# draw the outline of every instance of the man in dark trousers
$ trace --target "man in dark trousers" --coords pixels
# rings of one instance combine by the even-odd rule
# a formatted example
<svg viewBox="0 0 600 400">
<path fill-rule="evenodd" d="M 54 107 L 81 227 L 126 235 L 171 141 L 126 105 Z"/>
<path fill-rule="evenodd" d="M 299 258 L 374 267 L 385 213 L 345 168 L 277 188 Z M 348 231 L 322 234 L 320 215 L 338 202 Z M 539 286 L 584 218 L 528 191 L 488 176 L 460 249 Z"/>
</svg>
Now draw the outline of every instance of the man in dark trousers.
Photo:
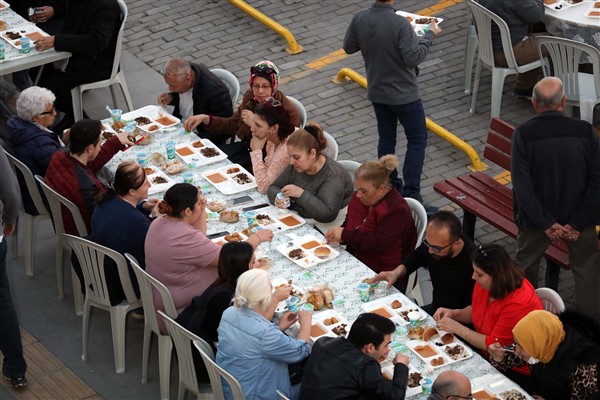
<svg viewBox="0 0 600 400">
<path fill-rule="evenodd" d="M 556 240 L 564 240 L 569 248 L 569 262 L 573 272 L 575 285 L 576 307 L 600 318 L 600 258 L 595 227 L 600 218 L 600 156 L 599 139 L 592 125 L 585 121 L 568 117 L 563 112 L 566 100 L 561 80 L 554 77 L 547 77 L 538 82 L 534 88 L 532 103 L 538 115 L 517 127 L 512 138 L 512 172 L 514 217 L 518 230 L 516 259 L 524 269 L 527 278 L 536 288 L 541 258 L 549 244 Z"/>
</svg>

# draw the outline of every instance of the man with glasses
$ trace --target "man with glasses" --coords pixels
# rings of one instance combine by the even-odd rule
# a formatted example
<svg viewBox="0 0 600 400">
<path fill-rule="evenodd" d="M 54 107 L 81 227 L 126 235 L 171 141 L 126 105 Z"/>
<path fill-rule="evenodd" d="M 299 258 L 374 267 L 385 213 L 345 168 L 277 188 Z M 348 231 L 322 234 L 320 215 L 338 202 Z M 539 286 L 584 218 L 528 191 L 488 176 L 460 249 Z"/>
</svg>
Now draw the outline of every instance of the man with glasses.
<svg viewBox="0 0 600 400">
<path fill-rule="evenodd" d="M 439 211 L 430 218 L 426 229 L 426 233 L 421 245 L 403 260 L 399 266 L 392 271 L 385 271 L 378 274 L 373 279 L 374 283 L 384 280 L 388 282 L 388 290 L 401 277 L 408 276 L 422 267 L 428 268 L 433 288 L 433 303 L 421 307 L 432 316 L 439 307 L 449 308 L 450 304 L 457 308 L 463 308 L 471 305 L 474 283 L 472 276 L 473 272 L 471 256 L 475 249 L 474 242 L 461 233 L 462 227 L 458 218 L 449 211 Z"/>
<path fill-rule="evenodd" d="M 473 400 L 474 398 L 471 393 L 471 384 L 468 378 L 460 372 L 449 370 L 441 373 L 436 379 L 433 384 L 431 393 L 427 399 L 430 400 Z"/>
<path fill-rule="evenodd" d="M 233 114 L 232 101 L 229 92 L 223 81 L 202 64 L 191 63 L 181 58 L 177 57 L 169 60 L 165 65 L 163 71 L 164 82 L 168 85 L 169 92 L 160 94 L 157 99 L 160 106 L 170 105 L 174 106 L 173 115 L 183 121 L 196 114 L 206 114 L 229 118 Z M 217 135 L 211 134 L 205 130 L 205 125 L 199 125 L 196 130 L 200 137 L 207 137 L 216 144 L 222 142 L 223 138 Z"/>
</svg>

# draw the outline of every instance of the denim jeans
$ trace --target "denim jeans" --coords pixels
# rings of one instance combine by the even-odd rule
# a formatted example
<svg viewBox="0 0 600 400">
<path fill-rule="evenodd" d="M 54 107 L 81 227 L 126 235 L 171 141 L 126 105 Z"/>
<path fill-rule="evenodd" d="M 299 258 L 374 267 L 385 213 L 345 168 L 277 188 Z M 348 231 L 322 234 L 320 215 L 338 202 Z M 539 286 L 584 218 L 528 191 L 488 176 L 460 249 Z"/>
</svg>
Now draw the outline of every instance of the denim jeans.
<svg viewBox="0 0 600 400">
<path fill-rule="evenodd" d="M 377 103 L 372 103 L 376 115 L 379 138 L 378 149 L 378 157 L 388 154 L 395 154 L 397 138 L 397 121 L 401 123 L 404 129 L 407 140 L 407 145 L 402 172 L 404 184 L 395 169 L 390 176 L 391 183 L 397 188 L 404 197 L 410 197 L 421 201 L 420 190 L 420 183 L 427 141 L 427 133 L 424 109 L 420 99 L 411 103 L 400 105 L 389 105 Z"/>
<path fill-rule="evenodd" d="M 7 273 L 6 261 L 7 251 L 6 237 L 0 243 L 0 350 L 4 356 L 3 367 L 2 371 L 5 376 L 12 378 L 19 378 L 25 376 L 26 364 L 23 354 L 20 332 L 16 312 L 11 297 Z"/>
</svg>

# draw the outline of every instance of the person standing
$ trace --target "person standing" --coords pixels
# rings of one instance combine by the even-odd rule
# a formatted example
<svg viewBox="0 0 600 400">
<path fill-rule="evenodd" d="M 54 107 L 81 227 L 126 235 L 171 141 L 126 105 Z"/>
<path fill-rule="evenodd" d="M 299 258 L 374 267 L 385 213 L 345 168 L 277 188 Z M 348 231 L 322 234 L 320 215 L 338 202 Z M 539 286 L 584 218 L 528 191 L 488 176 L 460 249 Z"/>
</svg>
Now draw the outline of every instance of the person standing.
<svg viewBox="0 0 600 400">
<path fill-rule="evenodd" d="M 554 240 L 565 240 L 569 250 L 569 263 L 573 271 L 575 285 L 576 305 L 580 310 L 588 312 L 596 318 L 600 318 L 600 258 L 595 226 L 600 219 L 600 147 L 598 137 L 591 123 L 566 116 L 563 112 L 566 100 L 561 80 L 554 77 L 546 77 L 536 84 L 533 91 L 532 105 L 538 115 L 517 127 L 512 137 L 512 171 L 514 219 L 518 228 L 516 260 L 524 268 L 527 279 L 536 287 L 541 259 L 548 245 Z"/>
<path fill-rule="evenodd" d="M 21 204 L 20 192 L 16 176 L 10 166 L 4 151 L 0 151 L 0 200 L 0 211 L 2 232 L 0 230 L 0 350 L 4 357 L 2 368 L 2 374 L 16 390 L 27 385 L 25 374 L 27 366 L 24 357 L 18 320 L 10 292 L 6 263 L 7 247 L 6 238 L 15 231 L 16 221 Z"/>
<path fill-rule="evenodd" d="M 418 73 L 418 65 L 424 60 L 433 41 L 442 31 L 433 20 L 429 31 L 419 38 L 406 18 L 396 14 L 393 6 L 394 0 L 377 0 L 370 8 L 362 10 L 354 16 L 346 33 L 343 45 L 344 51 L 349 54 L 361 51 L 365 64 L 368 83 L 368 98 L 372 102 L 376 117 L 379 136 L 378 157 L 388 154 L 395 154 L 397 135 L 397 120 L 403 125 L 408 143 L 404 160 L 402 175 L 404 182 L 399 177 L 396 169 L 391 175 L 391 183 L 399 190 L 403 197 L 410 197 L 422 202 L 420 191 L 420 184 L 427 141 L 427 134 L 424 109 L 419 95 L 417 79 Z M 428 213 L 436 212 L 434 207 L 426 206 Z"/>
</svg>

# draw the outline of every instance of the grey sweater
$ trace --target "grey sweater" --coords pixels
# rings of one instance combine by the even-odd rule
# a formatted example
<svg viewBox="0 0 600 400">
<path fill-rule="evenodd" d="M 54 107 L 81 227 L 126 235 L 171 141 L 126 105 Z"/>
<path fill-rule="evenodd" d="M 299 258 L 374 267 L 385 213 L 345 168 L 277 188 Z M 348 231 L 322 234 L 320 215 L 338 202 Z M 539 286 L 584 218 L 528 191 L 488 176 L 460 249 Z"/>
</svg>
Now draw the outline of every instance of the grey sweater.
<svg viewBox="0 0 600 400">
<path fill-rule="evenodd" d="M 9 163 L 4 151 L 0 151 L 0 215 L 1 219 L 0 224 L 0 241 L 1 243 L 4 228 L 4 224 L 15 224 L 21 205 L 20 189 L 19 188 L 17 178 L 9 164 Z"/>
<path fill-rule="evenodd" d="M 419 99 L 417 79 L 417 66 L 424 60 L 433 41 L 435 35 L 430 31 L 419 39 L 406 18 L 396 14 L 391 4 L 373 4 L 370 8 L 362 10 L 355 14 L 346 33 L 343 46 L 346 53 L 351 54 L 360 50 L 365 62 L 368 85 L 368 97 L 371 102 L 392 105 L 401 105 L 410 103 Z"/>
<path fill-rule="evenodd" d="M 334 220 L 342 208 L 348 205 L 353 192 L 353 182 L 348 172 L 336 161 L 326 157 L 326 161 L 323 167 L 314 175 L 296 172 L 291 165 L 286 168 L 275 182 L 268 189 L 269 202 L 274 203 L 275 197 L 285 185 L 292 184 L 305 190 L 299 198 L 292 198 L 292 208 L 302 216 L 308 218 L 312 218 L 319 222 L 330 222 Z"/>
</svg>

